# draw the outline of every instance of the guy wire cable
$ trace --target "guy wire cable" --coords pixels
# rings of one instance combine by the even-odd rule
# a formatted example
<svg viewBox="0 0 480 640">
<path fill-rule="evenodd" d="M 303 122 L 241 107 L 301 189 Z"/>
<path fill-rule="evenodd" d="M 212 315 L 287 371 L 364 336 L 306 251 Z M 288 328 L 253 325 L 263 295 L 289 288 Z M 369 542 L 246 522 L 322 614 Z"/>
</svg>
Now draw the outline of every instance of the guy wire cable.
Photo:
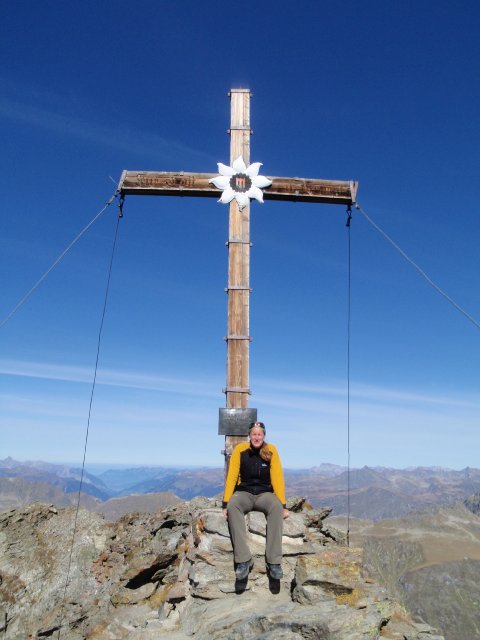
<svg viewBox="0 0 480 640">
<path fill-rule="evenodd" d="M 475 326 L 480 330 L 480 323 L 467 312 L 445 292 L 400 248 L 388 235 L 387 233 L 380 228 L 378 224 L 374 222 L 360 206 L 357 202 L 355 205 L 356 209 L 360 211 L 368 222 L 405 258 L 430 285 L 434 289 L 441 295 L 455 308 L 462 314 Z"/>
<path fill-rule="evenodd" d="M 74 522 L 67 569 L 58 630 L 57 640 L 59 640 L 63 624 L 65 604 L 72 560 L 79 510 L 85 470 L 86 457 L 90 425 L 94 393 L 96 384 L 97 375 L 102 333 L 106 312 L 113 263 L 118 234 L 119 224 L 120 220 L 123 216 L 123 208 L 124 196 L 122 195 L 119 202 L 119 211 L 115 228 L 114 237 L 108 271 L 106 287 L 97 343 L 96 357 L 94 369 L 94 373 L 90 397 L 87 424 L 85 436 L 81 474 L 78 491 Z"/>
<path fill-rule="evenodd" d="M 22 298 L 11 311 L 0 323 L 0 329 L 4 326 L 13 315 L 18 311 L 50 273 L 61 261 L 69 251 L 112 203 L 119 193 L 118 188 L 104 206 L 84 228 L 70 243 L 62 253 L 57 258 L 49 268 L 37 281 L 27 293 Z"/>
<path fill-rule="evenodd" d="M 350 348 L 351 326 L 351 232 L 350 234 L 352 214 L 351 213 L 351 205 L 348 205 L 347 212 L 347 223 L 346 223 L 348 239 L 348 290 L 347 313 L 347 528 L 346 535 L 347 547 L 350 547 Z"/>
</svg>

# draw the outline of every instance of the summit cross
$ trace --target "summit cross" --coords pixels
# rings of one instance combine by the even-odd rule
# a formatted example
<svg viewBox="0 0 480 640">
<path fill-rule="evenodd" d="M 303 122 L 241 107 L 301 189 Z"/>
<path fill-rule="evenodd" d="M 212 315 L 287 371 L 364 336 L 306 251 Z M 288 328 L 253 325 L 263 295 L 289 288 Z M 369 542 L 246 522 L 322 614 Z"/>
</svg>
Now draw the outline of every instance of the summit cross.
<svg viewBox="0 0 480 640">
<path fill-rule="evenodd" d="M 225 454 L 226 466 L 235 445 L 245 440 L 250 422 L 256 421 L 258 411 L 249 407 L 249 350 L 251 338 L 249 329 L 250 281 L 250 206 L 249 199 L 240 206 L 234 197 L 229 205 L 228 260 L 228 284 L 226 289 L 228 296 L 227 341 L 227 377 L 225 390 L 226 406 L 219 411 L 219 435 L 225 435 Z M 206 173 L 130 171 L 123 171 L 118 188 L 121 195 L 153 195 L 211 197 L 219 197 L 219 189 L 211 183 L 217 174 Z M 354 181 L 337 181 L 266 176 L 271 183 L 263 193 L 264 200 L 277 200 L 351 205 L 355 202 L 358 183 Z M 230 167 L 241 158 L 247 167 L 250 163 L 250 101 L 251 93 L 249 89 L 235 88 L 230 91 L 231 108 L 230 137 Z M 236 179 L 237 188 L 244 192 L 243 175 Z"/>
</svg>

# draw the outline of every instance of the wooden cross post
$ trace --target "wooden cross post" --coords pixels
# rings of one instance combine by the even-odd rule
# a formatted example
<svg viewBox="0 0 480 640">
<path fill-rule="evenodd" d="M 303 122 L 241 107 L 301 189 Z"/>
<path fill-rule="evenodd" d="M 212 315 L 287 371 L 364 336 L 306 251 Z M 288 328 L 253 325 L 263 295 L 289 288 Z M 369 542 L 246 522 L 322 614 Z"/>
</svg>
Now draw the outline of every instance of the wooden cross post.
<svg viewBox="0 0 480 640">
<path fill-rule="evenodd" d="M 250 344 L 249 323 L 250 287 L 250 203 L 240 210 L 235 198 L 229 204 L 228 278 L 227 363 L 226 406 L 227 425 L 233 421 L 227 419 L 239 415 L 246 418 L 237 422 L 230 429 L 226 428 L 222 429 L 222 420 L 220 420 L 220 430 L 233 432 L 225 434 L 225 456 L 227 464 L 235 445 L 244 440 L 248 430 L 248 422 L 256 420 L 256 412 L 247 412 L 250 391 L 249 384 L 249 356 Z M 248 167 L 250 163 L 250 91 L 245 89 L 232 89 L 230 95 L 231 100 L 230 149 L 230 167 L 240 155 Z"/>
<path fill-rule="evenodd" d="M 226 407 L 220 410 L 219 433 L 225 436 L 225 447 L 226 469 L 235 444 L 246 439 L 249 423 L 256 420 L 257 410 L 248 408 L 249 386 L 249 348 L 250 344 L 249 323 L 250 277 L 250 205 L 246 204 L 241 209 L 234 198 L 230 203 L 228 245 L 228 287 L 227 358 Z M 220 192 L 210 181 L 217 174 L 207 173 L 166 172 L 123 171 L 118 188 L 121 195 L 152 195 L 218 197 Z M 359 184 L 354 181 L 332 181 L 315 179 L 268 177 L 272 184 L 263 194 L 264 199 L 353 205 Z M 250 91 L 246 89 L 231 89 L 230 157 L 231 167 L 237 158 L 242 157 L 246 166 L 250 164 Z"/>
</svg>

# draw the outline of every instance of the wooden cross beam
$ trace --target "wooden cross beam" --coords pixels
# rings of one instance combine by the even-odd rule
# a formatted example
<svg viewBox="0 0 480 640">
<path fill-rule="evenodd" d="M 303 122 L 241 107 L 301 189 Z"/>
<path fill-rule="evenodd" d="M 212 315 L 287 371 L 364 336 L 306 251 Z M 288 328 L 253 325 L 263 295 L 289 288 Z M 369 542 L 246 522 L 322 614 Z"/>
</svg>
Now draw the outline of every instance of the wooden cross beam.
<svg viewBox="0 0 480 640">
<path fill-rule="evenodd" d="M 225 435 L 225 455 L 227 465 L 234 446 L 245 439 L 248 432 L 247 422 L 256 418 L 256 409 L 248 409 L 249 385 L 249 350 L 250 342 L 249 319 L 250 281 L 250 204 L 240 208 L 235 199 L 230 202 L 228 248 L 228 287 L 227 358 L 226 407 L 220 410 L 220 424 L 219 433 Z M 217 175 L 208 173 L 166 172 L 123 171 L 119 185 L 120 195 L 159 195 L 170 196 L 219 197 L 219 190 L 209 181 Z M 268 177 L 272 184 L 263 193 L 263 199 L 350 205 L 355 202 L 358 185 L 356 181 L 333 181 L 314 179 L 275 177 Z M 232 89 L 230 93 L 231 102 L 230 147 L 230 166 L 241 156 L 246 166 L 250 164 L 250 91 L 246 89 Z"/>
<path fill-rule="evenodd" d="M 120 189 L 123 194 L 210 197 L 218 198 L 219 192 L 209 181 L 218 174 L 206 173 L 124 171 L 120 181 Z M 267 176 L 273 184 L 264 193 L 264 200 L 275 200 L 337 204 L 351 204 L 355 201 L 358 183 L 353 181 L 334 181 L 314 179 L 275 177 Z"/>
</svg>

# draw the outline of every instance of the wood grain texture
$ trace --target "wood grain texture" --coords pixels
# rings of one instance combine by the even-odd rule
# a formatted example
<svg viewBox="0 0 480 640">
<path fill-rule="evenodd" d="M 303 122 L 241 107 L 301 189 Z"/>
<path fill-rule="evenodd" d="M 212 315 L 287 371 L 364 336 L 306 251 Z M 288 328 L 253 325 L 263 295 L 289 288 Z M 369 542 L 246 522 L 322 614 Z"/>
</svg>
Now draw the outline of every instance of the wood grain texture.
<svg viewBox="0 0 480 640">
<path fill-rule="evenodd" d="M 221 193 L 218 189 L 207 181 L 219 174 L 205 173 L 125 171 L 122 175 L 119 185 L 120 192 L 125 195 L 153 195 L 176 196 L 205 197 L 219 198 Z M 334 204 L 351 204 L 355 203 L 358 186 L 358 181 L 339 181 L 316 179 L 266 176 L 272 181 L 272 185 L 264 190 L 264 200 L 276 200 Z M 246 135 L 246 131 L 235 131 L 236 134 Z M 239 144 L 234 145 L 238 153 Z"/>
</svg>

